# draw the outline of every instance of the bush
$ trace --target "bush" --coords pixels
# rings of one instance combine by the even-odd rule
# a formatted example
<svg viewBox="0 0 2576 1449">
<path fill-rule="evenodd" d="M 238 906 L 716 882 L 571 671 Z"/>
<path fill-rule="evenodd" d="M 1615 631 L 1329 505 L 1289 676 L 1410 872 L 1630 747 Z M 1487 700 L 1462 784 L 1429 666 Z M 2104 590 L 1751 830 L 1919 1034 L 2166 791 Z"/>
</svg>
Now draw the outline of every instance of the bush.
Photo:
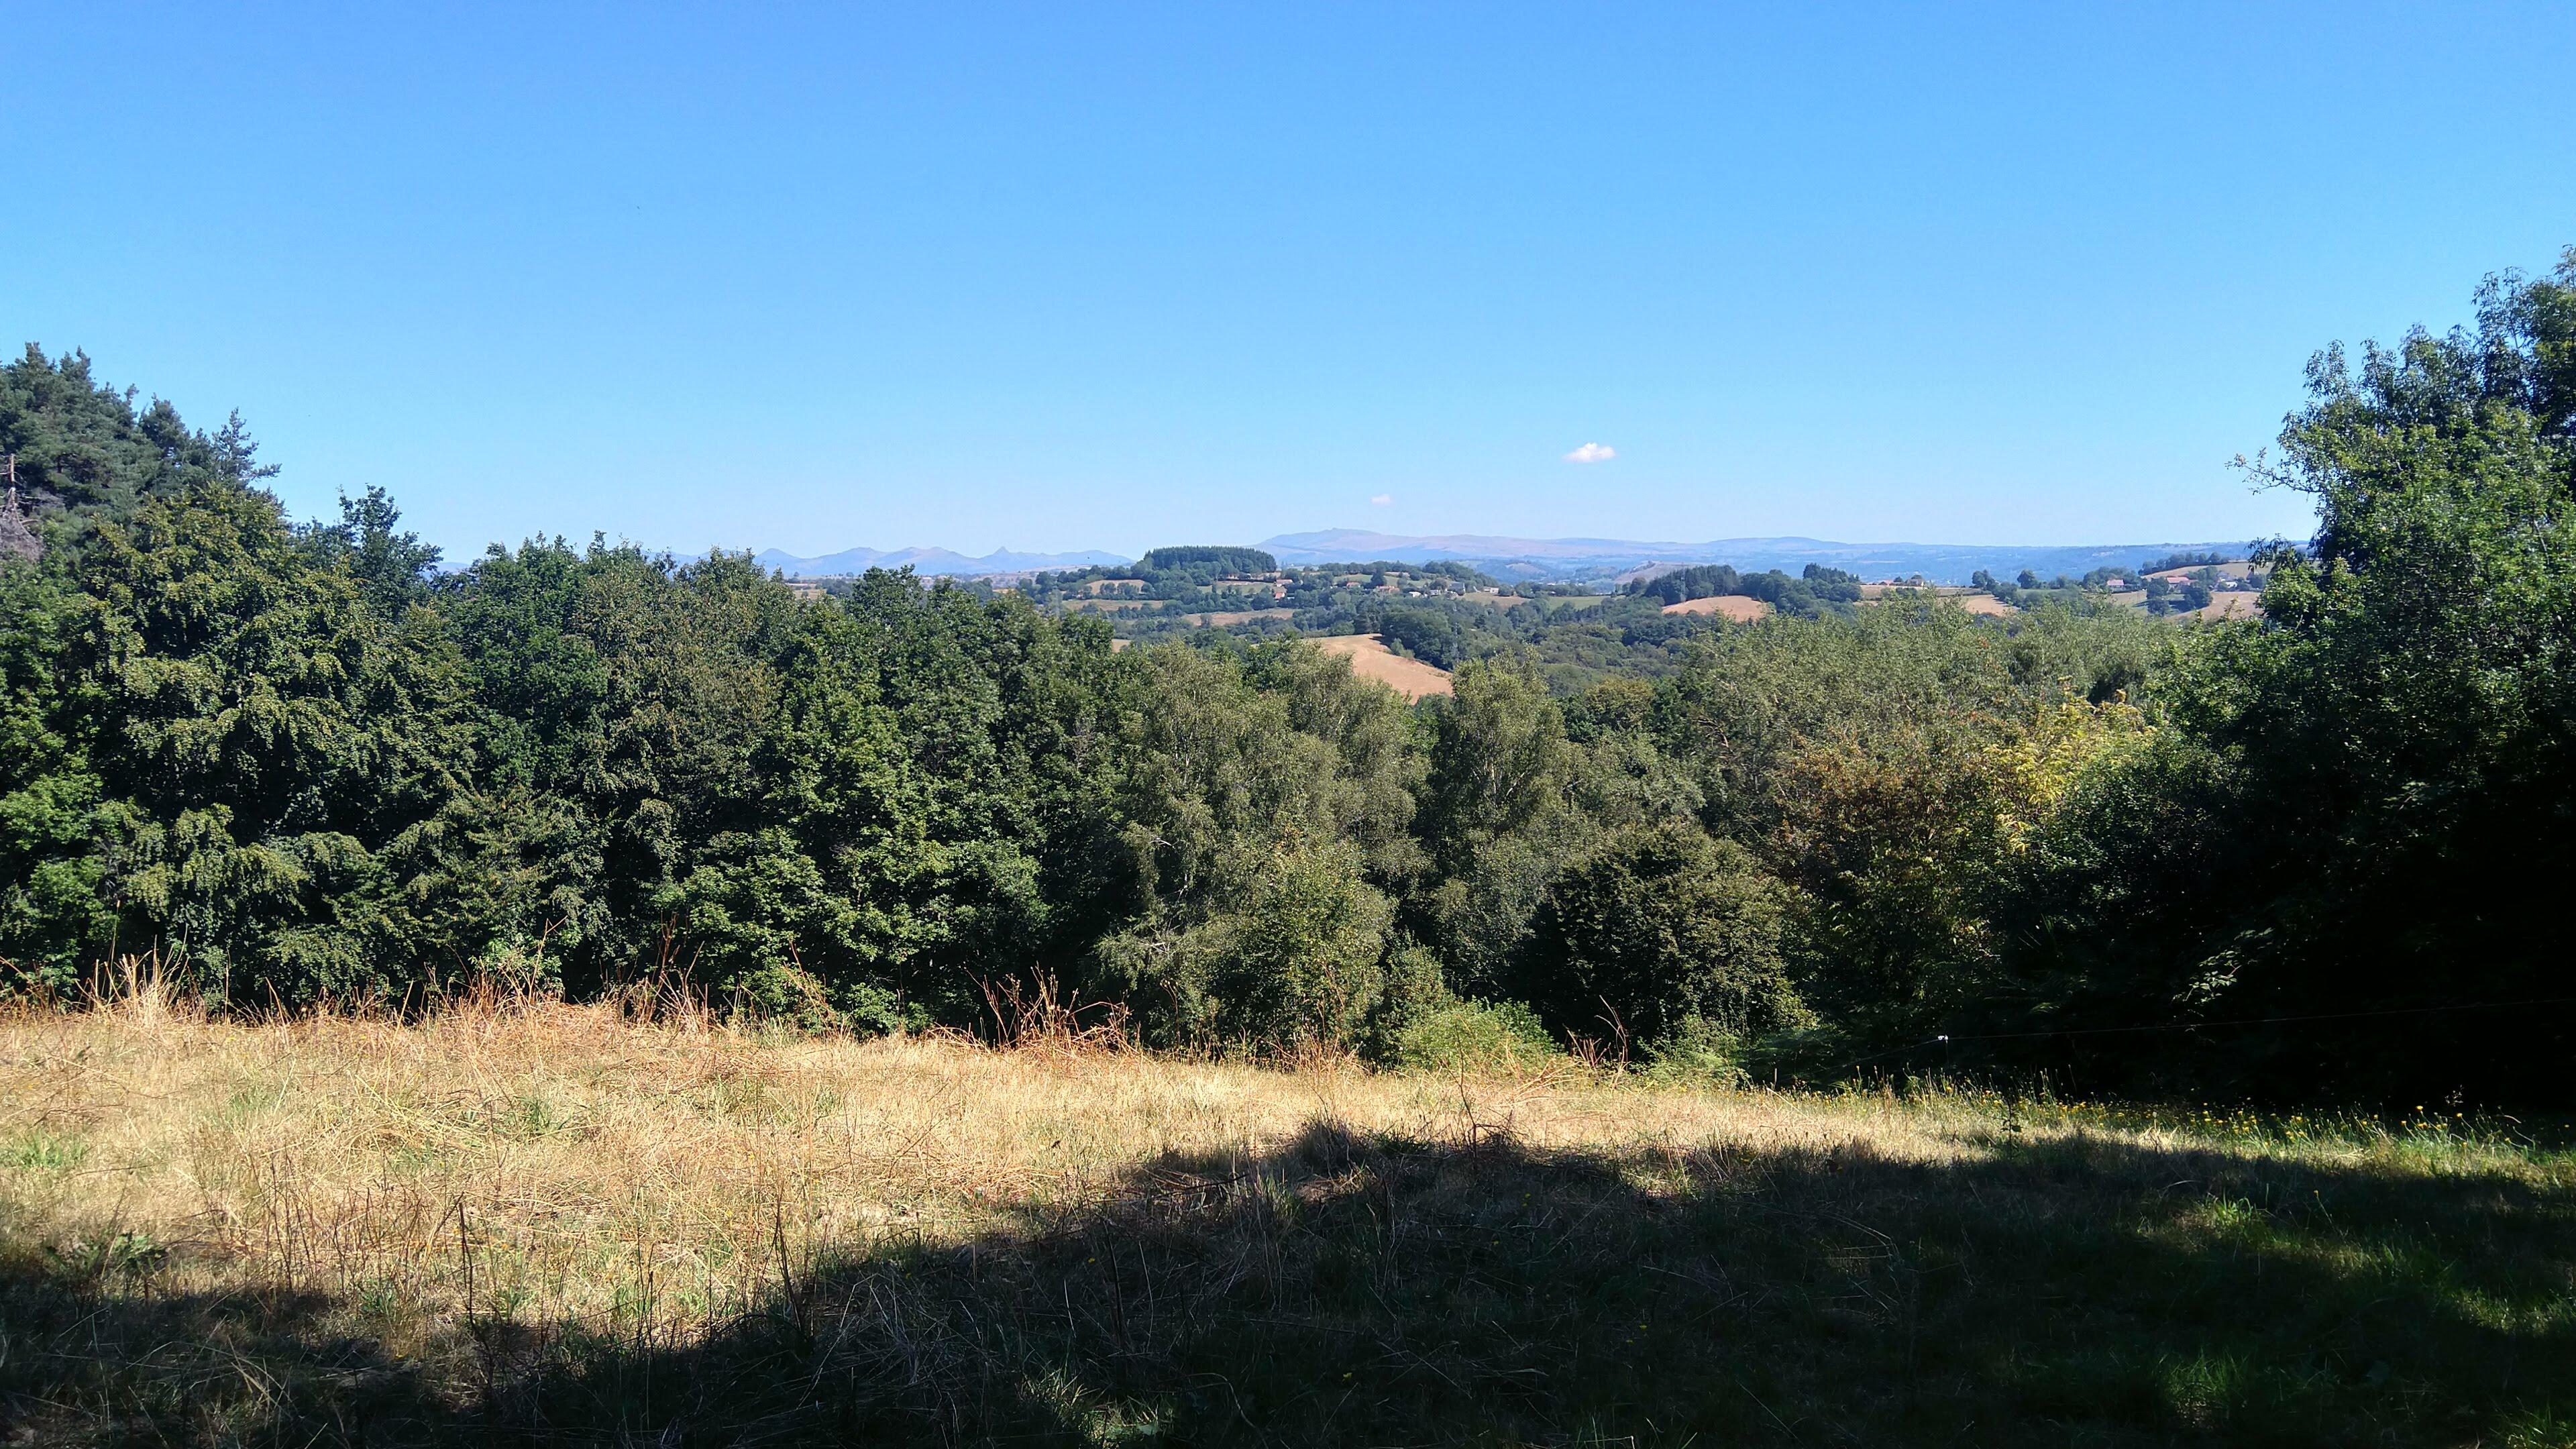
<svg viewBox="0 0 2576 1449">
<path fill-rule="evenodd" d="M 1456 999 L 1436 954 L 1408 939 L 1390 947 L 1382 964 L 1382 988 L 1360 1042 L 1361 1055 L 1378 1065 L 1393 1065 L 1408 1035 L 1433 1015 L 1448 1008 Z"/>
<path fill-rule="evenodd" d="M 1205 919 L 1183 928 L 1130 932 L 1102 944 L 1097 961 L 1114 994 L 1139 1004 L 1149 1040 L 1170 1045 L 1247 1047 L 1266 1050 L 1312 1043 L 1339 1049 L 1356 1048 L 1381 999 L 1386 932 L 1393 912 L 1385 897 L 1364 880 L 1357 850 L 1337 843 L 1283 847 Z"/>
<path fill-rule="evenodd" d="M 1380 963 L 1391 910 L 1384 896 L 1365 883 L 1358 851 L 1338 843 L 1281 852 L 1276 869 L 1225 923 L 1229 948 L 1214 964 L 1210 984 L 1217 997 L 1219 1035 L 1274 1046 L 1305 1038 L 1336 1047 L 1353 1047 L 1382 990 Z"/>
<path fill-rule="evenodd" d="M 1563 1055 L 1535 1012 L 1520 1002 L 1480 1002 L 1451 996 L 1405 1023 L 1391 1042 L 1385 1062 L 1399 1070 L 1448 1074 L 1528 1068 Z"/>
<path fill-rule="evenodd" d="M 1632 1041 L 1657 1042 L 1696 1018 L 1732 1031 L 1761 1032 L 1794 1022 L 1805 1014 L 1789 982 L 1781 941 L 1786 891 L 1740 845 L 1711 839 L 1693 823 L 1677 821 L 1618 832 L 1565 870 L 1551 886 L 1518 962 L 1518 979 L 1551 1026 L 1569 1034 L 1602 1035 L 1623 1031 Z"/>
<path fill-rule="evenodd" d="M 840 1014 L 832 1006 L 824 985 L 809 973 L 786 963 L 770 963 L 737 976 L 732 994 L 734 1010 L 741 1017 L 811 1033 L 829 1031 L 842 1025 Z"/>
<path fill-rule="evenodd" d="M 1737 1033 L 1697 1015 L 1685 1017 L 1647 1048 L 1646 1076 L 1657 1081 L 1732 1086 L 1739 1085 L 1747 1078 L 1747 1044 Z"/>
<path fill-rule="evenodd" d="M 492 943 L 474 962 L 474 976 L 506 995 L 523 997 L 562 996 L 561 964 L 546 957 L 543 941 L 531 942 L 524 934 L 513 932 Z"/>
</svg>

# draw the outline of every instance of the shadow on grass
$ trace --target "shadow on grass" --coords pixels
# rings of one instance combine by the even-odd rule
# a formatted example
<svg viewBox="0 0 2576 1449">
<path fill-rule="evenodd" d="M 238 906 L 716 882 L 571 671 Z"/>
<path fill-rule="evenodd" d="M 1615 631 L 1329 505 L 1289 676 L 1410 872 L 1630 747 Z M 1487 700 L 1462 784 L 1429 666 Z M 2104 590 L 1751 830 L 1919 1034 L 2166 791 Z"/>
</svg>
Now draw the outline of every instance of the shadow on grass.
<svg viewBox="0 0 2576 1449">
<path fill-rule="evenodd" d="M 1733 1150 L 1623 1159 L 1527 1151 L 1504 1137 L 1463 1145 L 1353 1136 L 1319 1125 L 1288 1149 L 1256 1160 L 1168 1160 L 1133 1175 L 1105 1205 L 948 1249 L 893 1251 L 815 1263 L 758 1312 L 686 1345 L 609 1341 L 573 1329 L 481 1324 L 403 1362 L 348 1327 L 364 1315 L 317 1295 L 157 1296 L 146 1272 L 21 1260 L 0 1284 L 0 1392 L 11 1437 L 36 1441 L 698 1444 L 888 1442 L 1975 1444 L 2550 1444 L 2576 1440 L 2576 1377 L 2576 1190 L 2502 1177 L 2389 1175 L 2089 1138 L 2032 1143 L 2000 1131 L 1978 1157 L 1945 1166 L 1887 1160 L 1855 1147 L 1822 1153 Z"/>
</svg>

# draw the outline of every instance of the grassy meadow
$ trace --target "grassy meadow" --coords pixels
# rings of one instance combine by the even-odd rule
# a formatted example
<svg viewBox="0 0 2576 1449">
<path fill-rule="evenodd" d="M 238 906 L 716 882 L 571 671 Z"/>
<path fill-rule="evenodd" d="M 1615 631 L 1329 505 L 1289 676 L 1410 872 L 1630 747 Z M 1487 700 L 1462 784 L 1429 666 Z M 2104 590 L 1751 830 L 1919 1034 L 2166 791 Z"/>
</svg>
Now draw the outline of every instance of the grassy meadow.
<svg viewBox="0 0 2576 1449">
<path fill-rule="evenodd" d="M 1572 1067 L 1464 1079 L 1374 1074 L 1326 1060 L 1293 1071 L 1096 1049 L 750 1034 L 700 1020 L 640 1024 L 606 1007 L 484 1004 L 414 1024 L 321 1015 L 252 1025 L 216 1023 L 152 999 L 0 1022 L 0 1407 L 8 1443 L 791 1443 L 812 1442 L 1722 1444 L 2576 1443 L 2576 1156 L 2430 1112 L 2389 1124 L 2011 1102 L 1973 1093 L 1707 1091 Z"/>
</svg>

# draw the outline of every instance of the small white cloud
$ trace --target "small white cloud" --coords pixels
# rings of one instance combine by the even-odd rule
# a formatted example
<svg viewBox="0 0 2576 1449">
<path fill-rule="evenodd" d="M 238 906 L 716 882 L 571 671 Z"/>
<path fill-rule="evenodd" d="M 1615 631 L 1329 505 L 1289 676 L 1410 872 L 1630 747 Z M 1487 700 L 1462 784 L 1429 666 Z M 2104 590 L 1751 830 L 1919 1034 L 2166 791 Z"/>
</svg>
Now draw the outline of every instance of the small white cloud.
<svg viewBox="0 0 2576 1449">
<path fill-rule="evenodd" d="M 1369 502 L 1374 506 L 1383 507 L 1391 505 L 1394 501 L 1391 494 L 1382 493 L 1370 497 Z"/>
<path fill-rule="evenodd" d="M 1571 463 L 1586 464 L 1608 461 L 1618 456 L 1615 448 L 1604 444 L 1588 442 L 1563 455 L 1563 460 Z"/>
</svg>

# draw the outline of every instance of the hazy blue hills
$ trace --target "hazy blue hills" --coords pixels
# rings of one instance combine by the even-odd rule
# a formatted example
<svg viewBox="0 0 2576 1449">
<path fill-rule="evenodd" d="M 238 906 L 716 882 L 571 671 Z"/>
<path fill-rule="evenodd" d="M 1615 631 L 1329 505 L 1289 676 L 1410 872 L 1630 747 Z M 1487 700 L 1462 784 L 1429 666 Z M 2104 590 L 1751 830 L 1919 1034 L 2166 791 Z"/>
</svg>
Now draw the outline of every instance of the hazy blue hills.
<svg viewBox="0 0 2576 1449">
<path fill-rule="evenodd" d="M 2077 576 L 2102 566 L 2133 567 L 2154 557 L 2185 551 L 2242 552 L 2248 545 L 2240 541 L 2154 542 L 2088 545 L 1856 544 L 1794 536 L 1720 539 L 1694 543 L 1584 538 L 1537 539 L 1470 534 L 1403 536 L 1349 528 L 1278 535 L 1257 545 L 1287 567 L 1373 561 L 1420 563 L 1449 560 L 1475 563 L 1505 577 L 1568 578 L 1608 576 L 1658 564 L 1727 563 L 1747 572 L 1775 568 L 1794 573 L 1813 562 L 1847 570 L 1869 579 L 1919 575 L 1933 582 L 1965 584 L 1980 568 L 2009 579 L 2026 568 L 2044 577 Z M 1004 549 L 976 558 L 943 548 L 915 547 L 885 551 L 859 547 L 808 558 L 773 549 L 755 555 L 756 563 L 792 577 L 822 577 L 909 566 L 922 575 L 963 577 L 1126 564 L 1128 556 L 1096 550 L 1032 554 Z"/>
<path fill-rule="evenodd" d="M 1502 565 L 1519 574 L 1576 575 L 1622 571 L 1652 564 L 1727 563 L 1747 572 L 1775 568 L 1795 573 L 1811 562 L 1846 569 L 1868 579 L 1920 575 L 1933 582 L 1964 584 L 1980 568 L 2008 578 L 2026 568 L 2047 578 L 2062 573 L 2075 577 L 2102 566 L 2132 567 L 2152 558 L 2180 551 L 2243 552 L 2245 541 L 2155 542 L 2092 545 L 1854 544 L 1800 537 L 1733 538 L 1694 543 L 1579 538 L 1535 539 L 1477 535 L 1397 536 L 1361 530 L 1341 529 L 1275 536 L 1259 545 L 1286 566 L 1355 561 L 1428 562 L 1449 560 Z"/>
<path fill-rule="evenodd" d="M 1023 553 L 1002 549 L 981 557 L 969 557 L 947 549 L 914 547 L 889 551 L 855 548 L 817 557 L 797 557 L 772 548 L 755 555 L 756 564 L 795 577 L 820 577 L 858 574 L 872 568 L 897 569 L 908 565 L 924 576 L 972 576 L 1040 570 L 1066 570 L 1128 563 L 1127 556 L 1094 550 L 1063 553 Z"/>
</svg>

